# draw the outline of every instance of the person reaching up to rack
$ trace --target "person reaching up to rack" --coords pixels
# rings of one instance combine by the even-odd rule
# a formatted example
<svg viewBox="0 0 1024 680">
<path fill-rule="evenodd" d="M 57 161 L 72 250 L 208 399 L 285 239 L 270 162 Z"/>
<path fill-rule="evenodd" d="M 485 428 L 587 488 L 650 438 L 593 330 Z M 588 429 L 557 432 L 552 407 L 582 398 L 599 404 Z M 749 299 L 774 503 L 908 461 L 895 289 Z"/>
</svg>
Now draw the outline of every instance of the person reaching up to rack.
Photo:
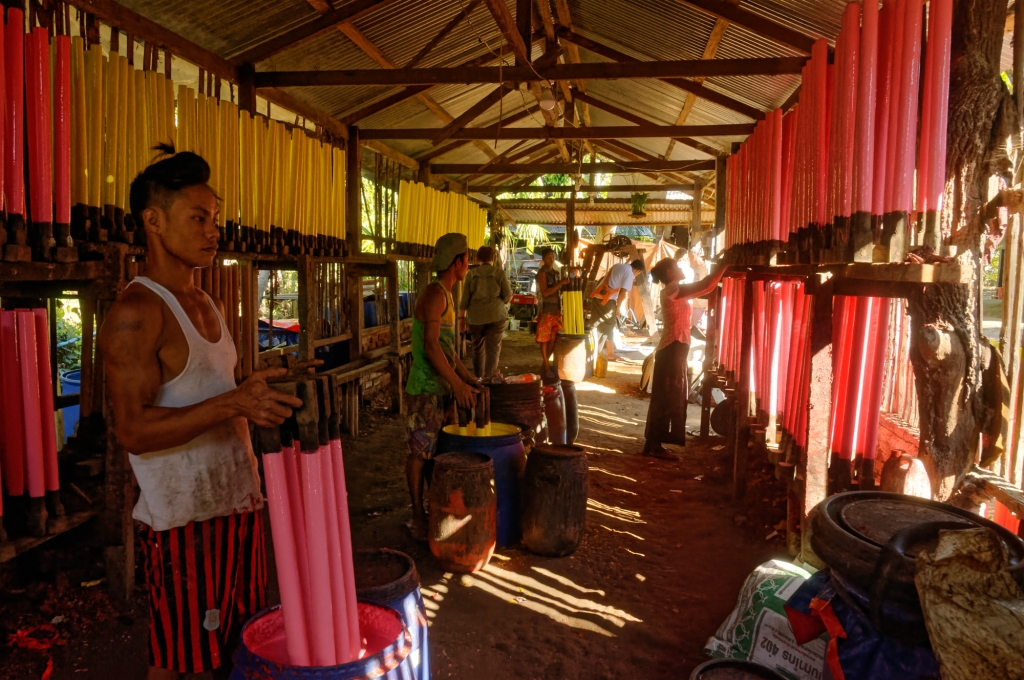
<svg viewBox="0 0 1024 680">
<path fill-rule="evenodd" d="M 597 346 L 600 347 L 603 337 L 605 348 L 605 355 L 608 361 L 622 361 L 615 353 L 614 332 L 618 325 L 635 278 L 645 270 L 643 260 L 637 259 L 630 263 L 619 263 L 612 266 L 606 275 L 590 295 L 591 321 L 597 329 L 599 334 Z"/>
<path fill-rule="evenodd" d="M 713 273 L 694 283 L 681 283 L 684 275 L 677 261 L 672 258 L 663 258 L 652 268 L 651 275 L 655 282 L 662 284 L 661 299 L 663 326 L 659 344 L 656 349 L 650 405 L 647 419 L 643 455 L 667 459 L 675 459 L 662 445 L 666 443 L 685 445 L 686 410 L 689 391 L 686 362 L 689 350 L 692 315 L 691 300 L 707 294 L 717 286 L 727 267 L 721 264 Z"/>
</svg>

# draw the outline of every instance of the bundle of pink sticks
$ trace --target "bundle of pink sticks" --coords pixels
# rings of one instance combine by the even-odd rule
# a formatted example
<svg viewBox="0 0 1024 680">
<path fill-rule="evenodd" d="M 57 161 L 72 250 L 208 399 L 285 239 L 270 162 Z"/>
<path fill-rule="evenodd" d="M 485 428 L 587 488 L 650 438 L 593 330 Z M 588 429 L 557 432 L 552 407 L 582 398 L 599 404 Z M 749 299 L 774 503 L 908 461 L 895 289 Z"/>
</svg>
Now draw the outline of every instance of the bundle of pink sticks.
<svg viewBox="0 0 1024 680">
<path fill-rule="evenodd" d="M 45 497 L 51 496 L 50 514 L 63 514 L 56 494 L 60 488 L 54 420 L 53 377 L 51 369 L 46 309 L 0 311 L 0 410 L 0 477 L 11 497 L 23 496 L 27 489 L 29 498 L 29 532 L 35 536 L 45 535 L 47 515 Z M 4 513 L 0 503 L 0 519 Z"/>
<path fill-rule="evenodd" d="M 832 58 L 825 40 L 816 41 L 803 71 L 798 105 L 783 116 L 781 110 L 770 111 L 727 163 L 727 194 L 726 245 L 775 240 L 806 250 L 833 249 L 870 262 L 875 243 L 885 248 L 874 256 L 902 259 L 903 240 L 914 209 L 924 217 L 923 243 L 938 249 L 936 214 L 941 210 L 945 183 L 946 144 L 952 29 L 952 0 L 930 0 L 925 29 L 922 1 L 884 0 L 884 4 L 849 2 L 845 11 Z M 922 55 L 925 51 L 922 89 Z"/>
<path fill-rule="evenodd" d="M 273 541 L 280 588 L 287 647 L 291 663 L 300 666 L 331 666 L 357 660 L 362 654 L 362 641 L 359 629 L 346 487 L 338 421 L 339 410 L 331 405 L 336 390 L 328 376 L 313 380 L 275 385 L 277 389 L 296 394 L 305 402 L 292 423 L 283 425 L 279 438 L 263 429 L 260 434 Z M 293 439 L 292 429 L 296 427 L 299 435 Z"/>
</svg>

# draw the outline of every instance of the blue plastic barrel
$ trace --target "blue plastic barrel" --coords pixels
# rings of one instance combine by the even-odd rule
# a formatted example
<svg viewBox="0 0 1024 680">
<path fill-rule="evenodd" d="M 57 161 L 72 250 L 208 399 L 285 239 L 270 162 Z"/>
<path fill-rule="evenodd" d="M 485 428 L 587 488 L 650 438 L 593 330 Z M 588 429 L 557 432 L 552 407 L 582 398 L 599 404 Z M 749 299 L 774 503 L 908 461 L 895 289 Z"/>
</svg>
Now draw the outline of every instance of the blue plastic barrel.
<svg viewBox="0 0 1024 680">
<path fill-rule="evenodd" d="M 378 326 L 377 303 L 373 301 L 364 301 L 364 328 L 370 328 Z"/>
<path fill-rule="evenodd" d="M 64 372 L 60 376 L 62 395 L 70 395 L 80 393 L 81 375 L 81 369 L 76 369 Z M 75 434 L 76 425 L 79 419 L 80 411 L 80 406 L 78 404 L 62 408 L 63 415 L 65 439 Z"/>
<path fill-rule="evenodd" d="M 397 611 L 371 603 L 359 602 L 360 633 L 368 644 L 366 656 L 350 663 L 333 666 L 309 667 L 297 666 L 289 663 L 285 639 L 283 618 L 279 606 L 263 610 L 247 622 L 242 629 L 240 646 L 234 656 L 234 666 L 229 680 L 368 680 L 372 678 L 387 680 L 417 680 L 411 667 L 412 635 L 403 623 Z M 382 640 L 384 635 L 390 642 Z"/>
<path fill-rule="evenodd" d="M 414 561 L 406 553 L 388 549 L 374 550 L 359 550 L 354 556 L 354 568 L 358 600 L 375 603 L 398 611 L 412 636 L 412 648 L 409 659 L 416 680 L 430 680 L 428 637 L 428 623 L 420 589 L 419 575 Z"/>
<path fill-rule="evenodd" d="M 490 457 L 494 464 L 495 487 L 497 496 L 497 547 L 508 547 L 517 544 L 521 538 L 520 515 L 520 482 L 526 463 L 526 457 L 521 428 L 517 426 L 491 422 L 492 436 L 474 436 L 460 435 L 458 425 L 450 425 L 443 428 L 439 436 L 437 454 L 457 451 L 482 453 Z"/>
</svg>

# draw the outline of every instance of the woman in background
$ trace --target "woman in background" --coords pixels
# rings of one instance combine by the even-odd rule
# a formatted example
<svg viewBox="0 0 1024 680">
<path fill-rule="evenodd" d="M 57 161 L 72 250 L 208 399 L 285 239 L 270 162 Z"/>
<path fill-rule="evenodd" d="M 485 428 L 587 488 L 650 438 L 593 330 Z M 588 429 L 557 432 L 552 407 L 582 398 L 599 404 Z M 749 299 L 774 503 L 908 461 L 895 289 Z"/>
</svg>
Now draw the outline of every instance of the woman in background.
<svg viewBox="0 0 1024 680">
<path fill-rule="evenodd" d="M 643 455 L 669 459 L 675 459 L 662 445 L 666 443 L 685 445 L 686 410 L 689 391 L 686 366 L 689 349 L 692 316 L 691 299 L 705 295 L 716 287 L 726 268 L 721 265 L 713 274 L 693 283 L 681 283 L 684 276 L 677 262 L 670 257 L 658 262 L 650 272 L 655 282 L 662 284 L 661 305 L 663 324 L 660 341 L 655 353 L 651 398 L 647 420 Z"/>
<path fill-rule="evenodd" d="M 466 277 L 459 307 L 464 310 L 473 340 L 473 360 L 475 373 L 479 379 L 487 379 L 496 375 L 504 331 L 507 325 L 508 305 L 512 297 L 511 286 L 502 268 L 494 265 L 495 252 L 492 247 L 484 246 L 477 250 L 477 258 L 483 264 L 470 270 Z"/>
</svg>

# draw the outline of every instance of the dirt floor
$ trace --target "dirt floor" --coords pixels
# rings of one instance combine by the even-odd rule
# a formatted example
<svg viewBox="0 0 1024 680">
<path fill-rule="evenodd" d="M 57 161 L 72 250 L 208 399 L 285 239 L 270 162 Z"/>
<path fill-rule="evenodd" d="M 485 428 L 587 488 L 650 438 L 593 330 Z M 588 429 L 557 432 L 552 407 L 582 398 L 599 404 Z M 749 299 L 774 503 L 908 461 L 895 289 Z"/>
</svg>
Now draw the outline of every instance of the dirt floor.
<svg viewBox="0 0 1024 680">
<path fill-rule="evenodd" d="M 590 496 L 585 537 L 577 553 L 562 559 L 542 558 L 517 549 L 501 550 L 483 571 L 466 578 L 443 573 L 425 546 L 414 542 L 404 527 L 410 508 L 404 477 L 404 421 L 379 409 L 366 412 L 358 441 L 344 440 L 355 548 L 388 547 L 408 552 L 417 562 L 430 621 L 430 650 L 434 678 L 482 679 L 683 678 L 704 659 L 703 644 L 732 609 L 740 585 L 756 564 L 785 554 L 782 532 L 769 538 L 784 515 L 784 494 L 766 467 L 753 463 L 748 499 L 738 504 L 731 499 L 731 459 L 718 436 L 675 449 L 677 462 L 639 457 L 649 397 L 639 391 L 640 341 L 633 339 L 628 362 L 610 365 L 609 376 L 578 385 L 581 425 L 578 443 L 587 448 L 590 461 Z M 63 644 L 44 651 L 0 645 L 0 678 L 42 678 L 51 659 L 54 678 L 141 678 L 146 666 L 147 615 L 141 588 L 133 611 L 117 613 L 107 602 L 102 585 L 92 583 L 103 574 L 101 554 L 86 544 L 87 530 L 63 537 L 0 570 L 0 634 L 5 638 L 21 629 L 56 620 Z M 506 374 L 535 370 L 539 358 L 531 336 L 525 332 L 507 333 L 501 365 Z M 697 406 L 690 406 L 691 423 L 699 423 Z"/>
</svg>

